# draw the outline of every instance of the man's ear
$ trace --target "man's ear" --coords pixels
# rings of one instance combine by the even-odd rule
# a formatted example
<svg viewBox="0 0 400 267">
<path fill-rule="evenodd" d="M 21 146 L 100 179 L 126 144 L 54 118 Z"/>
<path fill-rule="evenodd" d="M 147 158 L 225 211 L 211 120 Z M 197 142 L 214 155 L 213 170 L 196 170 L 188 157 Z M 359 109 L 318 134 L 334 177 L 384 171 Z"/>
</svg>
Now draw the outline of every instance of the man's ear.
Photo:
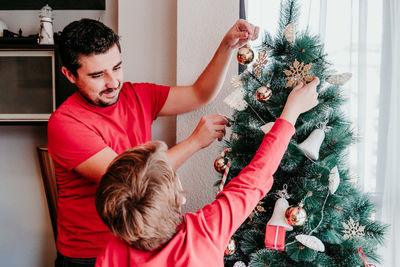
<svg viewBox="0 0 400 267">
<path fill-rule="evenodd" d="M 64 75 L 71 83 L 75 84 L 76 82 L 76 76 L 70 71 L 65 67 L 63 65 L 61 68 L 61 71 Z"/>
</svg>

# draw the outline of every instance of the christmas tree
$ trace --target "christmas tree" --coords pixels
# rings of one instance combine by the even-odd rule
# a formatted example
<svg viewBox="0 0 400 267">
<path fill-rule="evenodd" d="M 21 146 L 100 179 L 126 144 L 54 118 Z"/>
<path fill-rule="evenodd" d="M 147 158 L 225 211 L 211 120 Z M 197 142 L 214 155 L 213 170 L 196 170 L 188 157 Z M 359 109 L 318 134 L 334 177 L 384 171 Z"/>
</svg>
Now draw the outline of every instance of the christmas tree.
<svg viewBox="0 0 400 267">
<path fill-rule="evenodd" d="M 247 70 L 232 79 L 232 85 L 236 88 L 224 101 L 235 110 L 232 121 L 232 134 L 214 165 L 217 171 L 223 173 L 219 190 L 240 172 L 251 161 L 265 134 L 282 111 L 289 93 L 299 82 L 307 83 L 317 76 L 321 81 L 318 87 L 319 103 L 316 107 L 300 116 L 295 126 L 297 132 L 293 137 L 274 177 L 274 185 L 268 194 L 261 200 L 248 218 L 233 236 L 225 254 L 225 261 L 227 266 L 359 266 L 368 266 L 373 262 L 380 262 L 376 247 L 382 244 L 386 226 L 374 220 L 374 205 L 366 194 L 357 189 L 356 176 L 349 171 L 348 147 L 356 141 L 352 126 L 342 108 L 345 99 L 342 87 L 352 76 L 348 73 L 336 74 L 328 62 L 319 38 L 306 31 L 296 32 L 296 20 L 299 15 L 299 7 L 296 0 L 282 1 L 278 32 L 274 38 L 266 32 L 261 46 L 255 47 L 258 57 L 248 45 L 238 50 L 238 62 L 247 65 Z"/>
</svg>

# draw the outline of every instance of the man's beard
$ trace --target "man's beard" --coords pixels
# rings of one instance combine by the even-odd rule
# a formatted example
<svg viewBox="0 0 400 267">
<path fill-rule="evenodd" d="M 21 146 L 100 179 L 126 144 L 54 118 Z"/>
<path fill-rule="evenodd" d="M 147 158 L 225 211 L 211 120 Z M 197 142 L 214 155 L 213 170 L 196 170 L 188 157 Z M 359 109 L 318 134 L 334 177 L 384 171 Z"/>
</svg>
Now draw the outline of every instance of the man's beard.
<svg viewBox="0 0 400 267">
<path fill-rule="evenodd" d="M 111 103 L 109 102 L 105 102 L 100 99 L 100 97 L 104 94 L 108 92 L 111 92 L 115 90 L 120 90 L 122 86 L 120 81 L 118 87 L 114 88 L 109 88 L 104 90 L 99 93 L 99 97 L 93 101 L 89 96 L 80 90 L 78 90 L 82 97 L 83 96 L 86 100 L 86 101 L 95 106 L 100 107 L 106 107 L 110 106 L 114 104 L 118 101 L 119 97 L 119 92 L 117 97 L 116 100 Z"/>
<path fill-rule="evenodd" d="M 114 104 L 118 101 L 119 97 L 119 92 L 115 101 L 111 103 L 102 101 L 99 97 L 98 101 L 97 106 L 104 107 L 110 106 Z M 103 94 L 107 93 L 110 93 L 114 91 L 115 90 L 120 90 L 121 88 L 121 82 L 119 82 L 118 86 L 115 88 L 108 88 L 100 92 L 99 94 L 100 98 Z"/>
</svg>

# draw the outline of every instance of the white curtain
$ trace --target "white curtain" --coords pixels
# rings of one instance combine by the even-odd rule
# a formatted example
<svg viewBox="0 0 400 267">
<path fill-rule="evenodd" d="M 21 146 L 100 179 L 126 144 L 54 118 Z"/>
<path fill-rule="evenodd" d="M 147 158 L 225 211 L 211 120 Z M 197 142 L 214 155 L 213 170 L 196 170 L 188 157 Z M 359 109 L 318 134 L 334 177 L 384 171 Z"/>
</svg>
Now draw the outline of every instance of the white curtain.
<svg viewBox="0 0 400 267">
<path fill-rule="evenodd" d="M 400 187 L 400 174 L 396 175 L 396 164 L 400 164 L 399 157 L 399 125 L 400 117 L 398 105 L 400 105 L 399 92 L 399 80 L 400 48 L 400 17 L 398 0 L 298 0 L 301 6 L 298 29 L 303 30 L 307 28 L 311 33 L 318 34 L 325 45 L 325 51 L 329 54 L 327 58 L 338 73 L 351 72 L 354 76 L 343 88 L 349 100 L 345 108 L 357 131 L 359 142 L 350 149 L 350 168 L 353 173 L 357 183 L 362 190 L 371 194 L 377 206 L 378 220 L 381 214 L 385 222 L 392 224 L 388 235 L 387 248 L 380 253 L 385 259 L 384 267 L 400 267 L 400 230 L 395 226 L 400 227 Z M 246 8 L 248 20 L 274 35 L 276 29 L 279 13 L 280 0 L 248 0 Z M 382 44 L 382 29 L 384 38 Z"/>
<path fill-rule="evenodd" d="M 299 31 L 307 29 L 314 34 L 318 34 L 325 45 L 325 50 L 328 55 L 327 59 L 332 63 L 332 67 L 339 73 L 349 72 L 353 74 L 353 79 L 344 86 L 344 92 L 348 97 L 349 101 L 345 107 L 350 119 L 354 124 L 357 130 L 357 134 L 360 138 L 358 143 L 350 149 L 350 166 L 361 189 L 372 194 L 378 204 L 379 197 L 376 193 L 376 176 L 378 125 L 379 73 L 381 50 L 381 40 L 382 0 L 300 0 L 300 14 L 298 26 Z M 279 15 L 280 0 L 248 0 L 246 8 L 248 20 L 274 35 Z"/>
<path fill-rule="evenodd" d="M 386 242 L 386 246 L 382 251 L 384 258 L 382 266 L 389 267 L 395 267 L 400 266 L 400 214 L 399 210 L 400 198 L 400 175 L 399 171 L 400 155 L 400 144 L 399 140 L 400 136 L 400 62 L 400 3 L 396 0 L 385 0 L 383 3 L 383 31 L 382 52 L 381 75 L 381 86 L 379 128 L 379 132 L 377 178 L 379 182 L 377 190 L 382 192 L 382 197 L 381 220 L 391 225 L 390 226 Z"/>
</svg>

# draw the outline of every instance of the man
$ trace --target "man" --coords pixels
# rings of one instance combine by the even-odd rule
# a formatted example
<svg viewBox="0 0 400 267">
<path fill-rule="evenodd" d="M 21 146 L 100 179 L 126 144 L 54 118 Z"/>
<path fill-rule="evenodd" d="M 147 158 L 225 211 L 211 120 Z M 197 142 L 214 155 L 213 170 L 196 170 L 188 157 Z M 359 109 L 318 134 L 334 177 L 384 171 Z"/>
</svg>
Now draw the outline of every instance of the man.
<svg viewBox="0 0 400 267">
<path fill-rule="evenodd" d="M 225 78 L 229 62 L 236 48 L 257 37 L 258 28 L 241 19 L 227 32 L 210 63 L 193 85 L 169 87 L 151 84 L 123 82 L 121 51 L 118 35 L 102 23 L 94 20 L 82 19 L 66 26 L 62 32 L 60 44 L 60 53 L 63 65 L 62 72 L 77 88 L 77 92 L 65 101 L 50 118 L 48 126 L 48 147 L 55 164 L 58 187 L 58 229 L 57 246 L 58 254 L 57 263 L 66 262 L 79 265 L 73 266 L 93 266 L 95 259 L 112 235 L 96 213 L 94 198 L 98 183 L 112 160 L 123 151 L 151 140 L 151 124 L 157 116 L 174 115 L 192 111 L 206 104 L 216 96 Z M 172 167 L 176 169 L 195 152 L 209 145 L 216 139 L 222 139 L 227 121 L 223 116 L 215 114 L 203 117 L 190 137 L 168 150 L 167 155 Z"/>
</svg>

